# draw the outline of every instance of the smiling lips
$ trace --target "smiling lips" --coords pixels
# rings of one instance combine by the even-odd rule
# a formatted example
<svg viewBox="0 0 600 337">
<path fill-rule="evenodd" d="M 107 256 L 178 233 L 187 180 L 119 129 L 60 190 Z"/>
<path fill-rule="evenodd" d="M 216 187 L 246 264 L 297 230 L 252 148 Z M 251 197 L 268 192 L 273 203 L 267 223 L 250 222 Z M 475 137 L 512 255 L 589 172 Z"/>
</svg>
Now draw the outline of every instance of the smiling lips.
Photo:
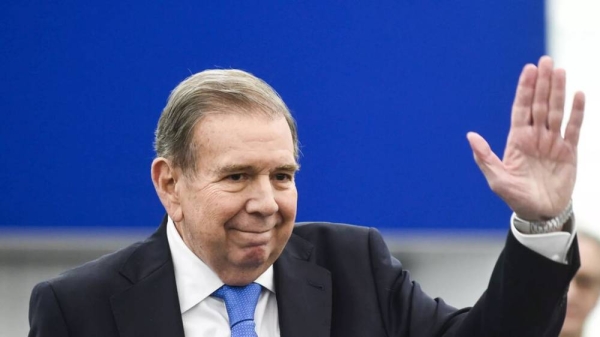
<svg viewBox="0 0 600 337">
<path fill-rule="evenodd" d="M 272 236 L 271 232 L 273 228 L 263 231 L 254 231 L 235 229 L 235 228 L 230 230 L 237 234 L 236 235 L 238 238 L 238 242 L 243 248 L 247 248 L 264 245 L 268 244 Z"/>
</svg>

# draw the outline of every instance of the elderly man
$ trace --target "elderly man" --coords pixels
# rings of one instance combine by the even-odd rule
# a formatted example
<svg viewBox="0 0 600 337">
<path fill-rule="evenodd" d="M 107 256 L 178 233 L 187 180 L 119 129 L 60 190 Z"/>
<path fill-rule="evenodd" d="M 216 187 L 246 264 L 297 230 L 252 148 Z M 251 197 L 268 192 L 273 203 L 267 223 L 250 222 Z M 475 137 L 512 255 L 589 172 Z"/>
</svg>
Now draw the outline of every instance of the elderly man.
<svg viewBox="0 0 600 337">
<path fill-rule="evenodd" d="M 583 118 L 584 94 L 577 93 L 564 137 L 560 134 L 565 96 L 565 71 L 554 68 L 551 58 L 543 57 L 537 66 L 529 64 L 523 70 L 518 84 L 504 159 L 499 160 L 482 137 L 474 133 L 467 134 L 476 160 L 492 189 L 514 210 L 506 246 L 496 265 L 488 288 L 474 308 L 459 310 L 426 295 L 388 251 L 379 233 L 374 229 L 324 223 L 294 225 L 298 198 L 294 178 L 298 166 L 298 138 L 295 123 L 285 104 L 270 86 L 248 73 L 235 70 L 211 70 L 195 74 L 175 87 L 161 116 L 156 131 L 156 155 L 150 171 L 155 188 L 167 214 L 158 230 L 147 240 L 67 272 L 34 288 L 30 304 L 30 337 L 65 336 L 233 336 L 412 336 L 557 336 L 564 318 L 566 289 L 579 264 L 574 235 L 571 200 L 576 174 L 577 143 Z"/>
<path fill-rule="evenodd" d="M 600 240 L 592 234 L 579 232 L 578 235 L 579 249 L 581 260 L 581 267 L 572 281 L 568 292 L 567 311 L 566 316 L 560 337 L 582 337 L 585 323 L 589 315 L 597 304 L 600 294 Z"/>
</svg>

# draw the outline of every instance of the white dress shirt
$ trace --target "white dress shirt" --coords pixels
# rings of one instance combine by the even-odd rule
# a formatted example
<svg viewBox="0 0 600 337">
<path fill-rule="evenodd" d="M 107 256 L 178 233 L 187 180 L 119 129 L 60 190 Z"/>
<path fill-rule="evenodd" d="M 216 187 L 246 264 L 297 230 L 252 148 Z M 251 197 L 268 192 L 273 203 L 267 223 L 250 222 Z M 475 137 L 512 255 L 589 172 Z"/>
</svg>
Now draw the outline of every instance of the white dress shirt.
<svg viewBox="0 0 600 337">
<path fill-rule="evenodd" d="M 185 336 L 190 337 L 231 337 L 228 315 L 223 300 L 209 296 L 224 284 L 212 270 L 188 248 L 177 231 L 173 222 L 169 217 L 167 225 L 167 237 L 174 265 L 176 283 Z M 280 333 L 274 283 L 273 269 L 271 265 L 255 282 L 263 287 L 255 312 L 256 330 L 259 337 L 279 337 Z"/>
<path fill-rule="evenodd" d="M 224 284 L 212 270 L 187 247 L 177 231 L 170 216 L 167 225 L 167 236 L 174 266 L 176 283 L 185 335 L 187 337 L 211 336 L 216 337 L 230 337 L 229 318 L 223 301 L 210 295 Z M 511 217 L 511 230 L 518 241 L 525 246 L 538 253 L 557 262 L 566 263 L 566 256 L 575 235 L 576 229 L 574 221 L 571 227 L 571 232 L 558 232 L 543 234 L 525 234 L 516 229 Z M 280 337 L 280 332 L 273 274 L 273 265 L 255 281 L 263 287 L 255 312 L 256 331 L 259 337 Z"/>
<path fill-rule="evenodd" d="M 541 234 L 525 234 L 518 230 L 514 224 L 515 214 L 513 213 L 511 220 L 511 231 L 518 241 L 525 246 L 541 255 L 556 262 L 567 264 L 567 254 L 571 246 L 576 233 L 576 222 L 573 215 L 568 233 L 564 231 Z"/>
</svg>

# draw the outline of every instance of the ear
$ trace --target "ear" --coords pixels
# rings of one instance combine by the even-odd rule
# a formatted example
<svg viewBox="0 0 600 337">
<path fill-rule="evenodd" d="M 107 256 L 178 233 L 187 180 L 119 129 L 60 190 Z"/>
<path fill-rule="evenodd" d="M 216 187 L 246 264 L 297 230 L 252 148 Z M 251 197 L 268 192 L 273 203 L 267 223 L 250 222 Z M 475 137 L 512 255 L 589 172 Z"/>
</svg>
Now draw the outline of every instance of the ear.
<svg viewBox="0 0 600 337">
<path fill-rule="evenodd" d="M 180 170 L 176 169 L 168 159 L 161 157 L 159 157 L 153 160 L 151 168 L 151 177 L 158 196 L 170 217 L 176 223 L 182 220 L 183 216 L 180 199 L 179 190 L 177 187 L 180 175 Z"/>
</svg>

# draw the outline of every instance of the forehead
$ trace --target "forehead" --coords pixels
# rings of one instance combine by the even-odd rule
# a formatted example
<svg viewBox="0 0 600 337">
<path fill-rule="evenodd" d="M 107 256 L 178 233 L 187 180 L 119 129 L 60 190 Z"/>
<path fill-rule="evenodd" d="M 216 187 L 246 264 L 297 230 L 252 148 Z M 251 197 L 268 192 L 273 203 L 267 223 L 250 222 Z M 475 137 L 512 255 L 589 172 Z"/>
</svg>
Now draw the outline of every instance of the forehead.
<svg viewBox="0 0 600 337">
<path fill-rule="evenodd" d="M 212 113 L 202 118 L 194 129 L 194 142 L 198 157 L 198 165 L 203 166 L 249 164 L 253 163 L 267 165 L 280 165 L 295 164 L 293 140 L 289 126 L 283 116 L 272 117 L 257 113 L 253 114 L 231 113 Z"/>
</svg>

